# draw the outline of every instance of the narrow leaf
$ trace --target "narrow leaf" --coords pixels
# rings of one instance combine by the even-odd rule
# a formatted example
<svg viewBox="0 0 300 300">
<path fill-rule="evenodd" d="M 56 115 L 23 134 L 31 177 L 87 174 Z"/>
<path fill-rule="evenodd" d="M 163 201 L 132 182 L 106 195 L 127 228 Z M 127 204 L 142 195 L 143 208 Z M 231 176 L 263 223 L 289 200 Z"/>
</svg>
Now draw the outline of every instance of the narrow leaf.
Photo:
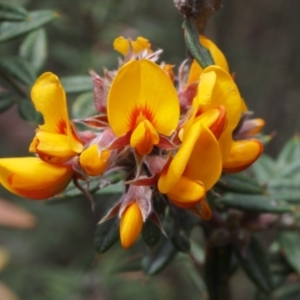
<svg viewBox="0 0 300 300">
<path fill-rule="evenodd" d="M 281 178 L 277 178 L 279 179 L 273 179 L 269 181 L 268 186 L 268 190 L 269 194 L 277 200 L 283 200 L 294 203 L 299 203 L 300 201 L 300 188 L 299 181 L 297 180 Z"/>
<path fill-rule="evenodd" d="M 72 76 L 62 77 L 61 80 L 62 85 L 67 93 L 75 93 L 79 92 L 92 91 L 93 87 L 92 80 L 90 76 L 86 76 L 82 75 L 83 76 Z"/>
<path fill-rule="evenodd" d="M 32 102 L 30 100 L 24 99 L 18 103 L 18 110 L 21 117 L 25 120 L 33 124 L 41 124 L 43 119 L 41 114 L 35 110 L 35 109 Z"/>
<path fill-rule="evenodd" d="M 119 240 L 119 218 L 113 218 L 111 219 L 106 221 L 102 223 L 97 225 L 94 242 L 97 253 L 103 253 L 105 252 Z"/>
<path fill-rule="evenodd" d="M 273 174 L 275 165 L 275 161 L 269 156 L 265 154 L 264 154 L 252 165 L 251 169 L 253 170 L 255 176 L 260 184 L 265 184 L 269 179 L 273 177 Z"/>
<path fill-rule="evenodd" d="M 54 19 L 58 17 L 58 15 L 55 11 L 47 10 L 42 10 L 38 11 L 35 11 L 28 13 L 28 16 L 25 21 L 19 22 L 3 22 L 0 26 L 0 42 L 3 42 L 11 40 L 36 29 L 50 22 Z"/>
<path fill-rule="evenodd" d="M 23 8 L 17 5 L 12 4 L 8 3 L 0 3 L 0 22 L 5 21 L 22 21 L 26 19 L 27 15 L 27 11 Z"/>
<path fill-rule="evenodd" d="M 72 114 L 73 118 L 77 119 L 81 119 L 89 117 L 95 115 L 96 112 L 94 107 L 93 94 L 92 92 L 85 92 L 87 93 L 80 94 L 75 100 L 72 105 Z"/>
<path fill-rule="evenodd" d="M 25 58 L 33 67 L 35 71 L 39 71 L 42 67 L 43 66 L 47 56 L 47 41 L 45 29 L 41 28 L 32 32 L 27 36 L 26 37 L 21 45 L 19 53 L 21 57 Z"/>
<path fill-rule="evenodd" d="M 256 180 L 251 178 L 245 174 L 244 173 L 240 173 L 240 174 L 229 175 L 225 175 L 221 177 L 217 184 L 217 186 L 228 191 L 238 192 L 242 193 L 253 194 L 263 194 L 264 192 L 264 188 L 258 184 Z"/>
<path fill-rule="evenodd" d="M 1 113 L 7 110 L 12 106 L 15 104 L 15 100 L 12 94 L 11 94 L 7 92 L 3 92 L 1 93 L 0 94 L 0 113 Z"/>
<path fill-rule="evenodd" d="M 297 282 L 292 284 L 284 286 L 281 287 L 274 292 L 273 299 L 278 300 L 299 300 L 300 291 L 300 287 L 299 282 Z"/>
<path fill-rule="evenodd" d="M 144 224 L 143 226 L 142 233 L 142 237 L 146 245 L 151 248 L 155 247 L 158 243 L 161 237 L 161 232 L 157 225 L 155 225 L 152 221 L 148 219 Z"/>
<path fill-rule="evenodd" d="M 294 209 L 294 207 L 280 202 L 269 196 L 259 195 L 238 194 L 232 193 L 227 193 L 218 201 L 226 207 L 234 208 L 239 209 L 246 211 L 256 212 L 261 213 L 265 212 L 272 213 L 279 213 L 292 212 Z"/>
<path fill-rule="evenodd" d="M 10 76 L 19 81 L 27 86 L 31 87 L 31 86 L 34 82 L 36 78 L 35 72 L 34 71 L 29 63 L 24 58 L 12 56 L 8 56 L 10 57 L 2 57 L 0 60 L 0 73 L 4 73 L 6 75 Z"/>
<path fill-rule="evenodd" d="M 268 255 L 265 250 L 259 242 L 255 237 L 251 237 L 251 239 L 245 250 L 235 246 L 236 253 L 240 264 L 243 269 L 256 286 L 263 291 L 268 294 L 273 290 L 272 274 L 271 273 L 268 259 Z"/>
<path fill-rule="evenodd" d="M 283 232 L 285 233 L 280 233 L 278 238 L 283 253 L 287 261 L 292 268 L 299 274 L 300 274 L 300 237 L 297 233 L 293 232 Z"/>
<path fill-rule="evenodd" d="M 158 273 L 162 270 L 172 261 L 175 256 L 177 252 L 177 251 L 172 244 L 169 239 L 168 239 L 163 236 L 162 237 L 159 243 L 153 252 L 148 253 L 148 255 L 143 257 L 142 264 L 145 275 L 154 275 Z"/>
</svg>

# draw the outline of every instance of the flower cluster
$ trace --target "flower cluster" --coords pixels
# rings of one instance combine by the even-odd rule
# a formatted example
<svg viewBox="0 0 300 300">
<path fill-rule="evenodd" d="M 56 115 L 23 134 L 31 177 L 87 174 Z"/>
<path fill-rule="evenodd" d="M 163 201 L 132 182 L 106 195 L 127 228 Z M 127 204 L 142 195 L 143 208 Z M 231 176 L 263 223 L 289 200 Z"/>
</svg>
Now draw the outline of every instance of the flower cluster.
<svg viewBox="0 0 300 300">
<path fill-rule="evenodd" d="M 114 48 L 124 56 L 117 71 L 106 71 L 103 77 L 91 72 L 93 82 L 95 105 L 98 115 L 77 121 L 86 125 L 86 131 L 79 131 L 69 118 L 65 93 L 57 76 L 49 72 L 42 74 L 37 80 L 32 89 L 31 95 L 35 108 L 43 115 L 44 124 L 39 126 L 29 148 L 35 155 L 30 157 L 0 159 L 0 183 L 11 192 L 23 197 L 37 200 L 51 198 L 62 192 L 72 180 L 81 188 L 78 181 L 89 181 L 91 177 L 99 176 L 99 184 L 108 172 L 119 170 L 124 172 L 124 193 L 119 202 L 108 212 L 103 221 L 117 215 L 120 219 L 120 238 L 124 249 L 129 247 L 137 240 L 145 221 L 149 218 L 160 227 L 160 218 L 153 205 L 153 199 L 160 195 L 159 199 L 167 206 L 176 206 L 181 209 L 187 209 L 205 219 L 211 218 L 211 211 L 206 201 L 206 194 L 216 183 L 223 172 L 235 173 L 245 169 L 259 157 L 263 148 L 261 142 L 253 137 L 264 124 L 262 119 L 248 119 L 249 113 L 230 72 L 225 57 L 215 44 L 201 35 L 200 41 L 212 54 L 215 64 L 203 69 L 194 60 L 189 68 L 186 61 L 179 68 L 178 76 L 174 75 L 173 66 L 163 63 L 157 64 L 161 50 L 153 51 L 148 40 L 140 37 L 133 41 L 119 37 L 114 42 Z"/>
</svg>

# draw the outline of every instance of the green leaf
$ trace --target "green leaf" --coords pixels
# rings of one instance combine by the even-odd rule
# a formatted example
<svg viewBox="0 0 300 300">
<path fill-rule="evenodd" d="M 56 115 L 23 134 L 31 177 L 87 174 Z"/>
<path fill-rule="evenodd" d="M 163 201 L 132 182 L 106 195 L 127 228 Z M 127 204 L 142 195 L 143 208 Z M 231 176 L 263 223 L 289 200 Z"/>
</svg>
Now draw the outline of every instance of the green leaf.
<svg viewBox="0 0 300 300">
<path fill-rule="evenodd" d="M 83 76 L 71 76 L 63 77 L 59 80 L 61 80 L 61 83 L 67 93 L 75 93 L 89 91 L 91 92 L 93 87 L 92 82 L 92 80 L 90 76 L 86 76 L 82 75 Z"/>
<path fill-rule="evenodd" d="M 300 237 L 297 233 L 293 232 L 284 232 L 279 234 L 278 238 L 281 248 L 282 251 L 287 261 L 292 268 L 299 274 L 300 274 Z"/>
<path fill-rule="evenodd" d="M 145 274 L 148 275 L 154 275 L 158 273 L 164 269 L 173 259 L 177 253 L 177 251 L 174 247 L 170 240 L 163 236 L 162 237 L 153 252 L 148 253 L 148 255 L 144 256 L 144 257 L 142 261 L 142 266 Z"/>
<path fill-rule="evenodd" d="M 298 181 L 300 181 L 300 160 L 297 160 L 293 162 L 285 165 L 285 166 L 278 175 L 278 177 L 283 178 L 289 178 Z"/>
<path fill-rule="evenodd" d="M 210 296 L 209 300 L 217 300 L 226 299 L 228 296 L 228 282 L 230 277 L 231 269 L 232 247 L 229 243 L 223 247 L 215 247 L 208 244 L 206 251 L 206 258 L 204 270 L 206 283 Z"/>
<path fill-rule="evenodd" d="M 93 97 L 94 97 L 92 92 L 85 92 L 87 93 L 80 94 L 75 100 L 72 105 L 72 114 L 73 118 L 78 119 L 86 118 L 95 115 L 96 113 L 94 105 Z"/>
<path fill-rule="evenodd" d="M 4 112 L 5 111 L 15 104 L 15 100 L 12 94 L 11 94 L 7 92 L 4 92 L 0 93 L 0 113 Z"/>
<path fill-rule="evenodd" d="M 32 31 L 50 22 L 54 19 L 58 17 L 58 15 L 55 11 L 49 10 L 38 10 L 40 11 L 35 11 L 28 13 L 28 16 L 25 21 L 19 22 L 3 22 L 0 26 L 0 43 L 14 39 L 22 35 Z"/>
<path fill-rule="evenodd" d="M 103 223 L 97 225 L 94 243 L 96 250 L 97 254 L 105 252 L 119 240 L 119 218 L 117 217 L 109 220 Z"/>
<path fill-rule="evenodd" d="M 41 114 L 35 110 L 35 108 L 33 104 L 30 100 L 24 99 L 18 103 L 18 110 L 21 117 L 25 120 L 35 125 L 44 123 L 43 122 L 43 119 Z"/>
<path fill-rule="evenodd" d="M 235 247 L 236 253 L 240 264 L 243 269 L 256 286 L 263 291 L 268 294 L 273 290 L 273 286 L 272 275 L 270 271 L 270 267 L 268 259 L 268 254 L 256 238 L 252 236 L 250 241 L 246 248 Z"/>
<path fill-rule="evenodd" d="M 240 174 L 229 175 L 225 175 L 221 177 L 217 184 L 217 187 L 221 187 L 221 188 L 226 190 L 229 191 L 237 192 L 251 194 L 263 194 L 264 192 L 264 188 L 260 186 L 256 180 L 251 178 L 245 174 L 244 173 L 240 173 Z"/>
<path fill-rule="evenodd" d="M 264 184 L 267 183 L 269 179 L 273 177 L 274 174 L 275 162 L 271 157 L 265 154 L 262 154 L 260 158 L 253 164 L 251 168 L 253 171 L 255 176 L 260 184 Z"/>
<path fill-rule="evenodd" d="M 276 164 L 276 169 L 279 170 L 284 169 L 287 164 L 292 163 L 293 163 L 299 159 L 300 155 L 300 137 L 296 136 L 295 136 L 287 142 L 281 151 L 277 159 Z"/>
<path fill-rule="evenodd" d="M 292 284 L 284 286 L 283 286 L 276 290 L 273 295 L 273 299 L 278 300 L 299 300 L 300 291 L 300 287 L 299 282 L 297 282 Z"/>
<path fill-rule="evenodd" d="M 0 3 L 0 22 L 5 21 L 22 21 L 26 19 L 27 15 L 27 11 L 23 8 L 17 5 L 6 3 Z"/>
<path fill-rule="evenodd" d="M 298 180 L 287 179 L 283 178 L 279 178 L 277 179 L 273 179 L 269 181 L 268 186 L 268 190 L 269 194 L 277 200 L 283 200 L 294 203 L 299 203 L 300 201 L 300 185 Z"/>
<path fill-rule="evenodd" d="M 159 228 L 149 219 L 144 223 L 142 231 L 142 236 L 143 240 L 147 246 L 151 248 L 155 247 L 158 243 L 161 237 L 161 232 Z"/>
<path fill-rule="evenodd" d="M 269 196 L 259 195 L 238 194 L 236 193 L 226 193 L 219 201 L 219 203 L 223 204 L 225 207 L 234 208 L 246 211 L 256 212 L 261 213 L 265 212 L 270 213 L 279 213 L 292 212 L 295 208 L 282 202 L 277 201 L 273 198 Z"/>
<path fill-rule="evenodd" d="M 25 58 L 33 67 L 35 71 L 39 71 L 42 67 L 43 66 L 47 56 L 47 39 L 45 30 L 41 28 L 32 32 L 27 36 L 26 37 L 21 45 L 19 53 L 21 57 Z"/>
<path fill-rule="evenodd" d="M 0 60 L 0 73 L 7 75 L 5 76 L 10 76 L 24 84 L 29 87 L 31 87 L 35 81 L 36 77 L 35 73 L 30 64 L 24 58 L 12 56 L 8 56 L 10 57 L 2 57 Z"/>
<path fill-rule="evenodd" d="M 101 195 L 110 194 L 123 194 L 124 192 L 124 183 L 120 181 L 121 182 L 119 182 L 115 184 L 111 184 L 100 189 L 95 193 L 97 194 L 103 194 Z"/>
</svg>

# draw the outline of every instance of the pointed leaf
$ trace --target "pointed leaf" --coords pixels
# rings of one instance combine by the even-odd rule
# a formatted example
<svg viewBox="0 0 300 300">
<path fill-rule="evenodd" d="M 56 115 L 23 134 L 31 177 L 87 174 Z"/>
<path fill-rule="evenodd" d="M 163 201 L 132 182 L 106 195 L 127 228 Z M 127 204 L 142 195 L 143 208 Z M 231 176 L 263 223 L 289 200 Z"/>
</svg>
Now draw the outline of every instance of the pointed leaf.
<svg viewBox="0 0 300 300">
<path fill-rule="evenodd" d="M 93 101 L 93 97 L 94 97 L 92 92 L 85 92 L 87 93 L 80 94 L 74 101 L 72 107 L 72 114 L 73 118 L 78 119 L 86 118 L 95 115 L 96 112 L 94 106 Z"/>
<path fill-rule="evenodd" d="M 0 3 L 0 22 L 7 21 L 21 21 L 25 20 L 27 16 L 27 12 L 24 8 L 17 5 L 12 4 L 8 3 Z"/>
<path fill-rule="evenodd" d="M 253 194 L 263 194 L 264 192 L 264 188 L 258 184 L 256 180 L 251 178 L 245 174 L 244 173 L 240 173 L 240 174 L 229 175 L 225 175 L 221 177 L 217 184 L 217 186 L 228 191 L 238 192 L 242 193 Z"/>
<path fill-rule="evenodd" d="M 175 256 L 177 252 L 170 240 L 162 236 L 159 243 L 153 252 L 148 253 L 148 255 L 143 258 L 142 262 L 142 266 L 145 274 L 148 275 L 154 275 L 158 273 L 164 269 L 173 259 Z"/>
<path fill-rule="evenodd" d="M 94 242 L 97 253 L 103 253 L 105 252 L 119 240 L 119 218 L 116 217 L 109 220 L 103 223 L 97 225 Z"/>
<path fill-rule="evenodd" d="M 269 181 L 268 186 L 268 190 L 269 194 L 277 200 L 284 200 L 293 203 L 299 203 L 300 201 L 300 185 L 298 180 L 281 178 L 277 178 L 279 179 L 273 179 Z"/>
<path fill-rule="evenodd" d="M 28 13 L 28 16 L 25 21 L 19 22 L 3 22 L 0 26 L 0 42 L 8 41 L 34 30 L 48 23 L 54 19 L 58 17 L 58 15 L 55 11 L 47 10 L 41 10 L 39 11 L 35 11 Z"/>
<path fill-rule="evenodd" d="M 18 111 L 21 117 L 25 120 L 35 125 L 40 124 L 41 124 L 43 119 L 41 114 L 35 110 L 35 109 L 32 102 L 30 100 L 24 99 L 18 103 Z"/>
<path fill-rule="evenodd" d="M 251 168 L 253 171 L 255 176 L 260 184 L 264 184 L 274 175 L 275 161 L 269 156 L 265 154 L 262 154 L 260 158 L 251 166 Z"/>
<path fill-rule="evenodd" d="M 205 271 L 204 269 L 205 274 L 205 278 L 210 297 L 209 299 L 214 300 L 226 299 L 228 295 L 228 282 L 230 277 L 231 269 L 232 250 L 232 246 L 229 244 L 223 247 L 215 247 L 208 245 L 206 252 Z"/>
<path fill-rule="evenodd" d="M 236 253 L 240 264 L 243 269 L 256 286 L 263 291 L 268 294 L 273 290 L 272 273 L 271 275 L 270 268 L 268 259 L 268 255 L 267 253 L 260 243 L 255 237 L 251 237 L 251 239 L 245 250 L 235 246 Z"/>
<path fill-rule="evenodd" d="M 15 100 L 13 95 L 7 92 L 4 92 L 0 93 L 0 113 L 5 111 L 15 104 Z"/>
<path fill-rule="evenodd" d="M 142 236 L 143 240 L 147 246 L 151 248 L 155 247 L 158 243 L 161 237 L 161 232 L 157 225 L 154 224 L 151 220 L 147 219 L 143 226 L 142 232 Z"/>
<path fill-rule="evenodd" d="M 290 212 L 294 211 L 294 207 L 290 205 L 285 204 L 284 202 L 280 202 L 269 196 L 259 195 L 238 194 L 232 193 L 226 193 L 219 201 L 219 203 L 223 204 L 225 207 L 234 208 L 246 211 L 256 212 L 261 213 L 265 212 L 272 213 L 281 213 Z"/>
<path fill-rule="evenodd" d="M 92 93 L 93 87 L 92 80 L 90 76 L 86 76 L 82 75 L 83 76 L 70 76 L 62 77 L 61 79 L 61 83 L 67 93 L 75 93 L 80 92 L 91 91 Z"/>
<path fill-rule="evenodd" d="M 277 159 L 276 164 L 276 170 L 280 170 L 284 168 L 286 164 L 291 163 L 293 163 L 299 159 L 300 155 L 300 137 L 296 136 L 295 136 L 287 142 L 281 151 Z"/>
<path fill-rule="evenodd" d="M 273 299 L 278 300 L 299 300 L 300 291 L 300 287 L 299 282 L 297 282 L 292 284 L 284 286 L 281 287 L 274 292 Z"/>
<path fill-rule="evenodd" d="M 30 64 L 24 58 L 18 57 L 11 56 L 7 57 L 2 57 L 0 60 L 0 73 L 3 73 L 14 78 L 15 79 L 28 86 L 31 87 L 34 82 L 36 78 L 36 76 L 35 72 Z"/>
<path fill-rule="evenodd" d="M 45 30 L 41 28 L 32 32 L 27 36 L 26 37 L 21 45 L 19 53 L 21 57 L 25 58 L 33 67 L 35 71 L 39 71 L 42 67 L 43 66 L 47 56 L 47 39 Z"/>
<path fill-rule="evenodd" d="M 292 268 L 299 274 L 300 274 L 300 237 L 297 233 L 293 232 L 282 232 L 284 233 L 280 233 L 278 239 L 283 253 L 287 261 Z"/>
</svg>

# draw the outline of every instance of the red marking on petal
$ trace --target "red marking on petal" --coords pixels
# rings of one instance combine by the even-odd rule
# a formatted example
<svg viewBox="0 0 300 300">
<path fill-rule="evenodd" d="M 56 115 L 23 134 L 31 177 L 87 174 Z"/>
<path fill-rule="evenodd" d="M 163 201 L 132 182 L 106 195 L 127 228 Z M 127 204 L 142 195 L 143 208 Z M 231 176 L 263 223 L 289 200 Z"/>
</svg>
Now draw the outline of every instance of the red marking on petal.
<svg viewBox="0 0 300 300">
<path fill-rule="evenodd" d="M 129 128 L 133 129 L 142 121 L 146 119 L 154 126 L 155 126 L 155 122 L 153 113 L 152 112 L 148 106 L 143 106 L 145 107 L 136 107 L 132 110 L 130 115 L 129 118 Z"/>
</svg>

